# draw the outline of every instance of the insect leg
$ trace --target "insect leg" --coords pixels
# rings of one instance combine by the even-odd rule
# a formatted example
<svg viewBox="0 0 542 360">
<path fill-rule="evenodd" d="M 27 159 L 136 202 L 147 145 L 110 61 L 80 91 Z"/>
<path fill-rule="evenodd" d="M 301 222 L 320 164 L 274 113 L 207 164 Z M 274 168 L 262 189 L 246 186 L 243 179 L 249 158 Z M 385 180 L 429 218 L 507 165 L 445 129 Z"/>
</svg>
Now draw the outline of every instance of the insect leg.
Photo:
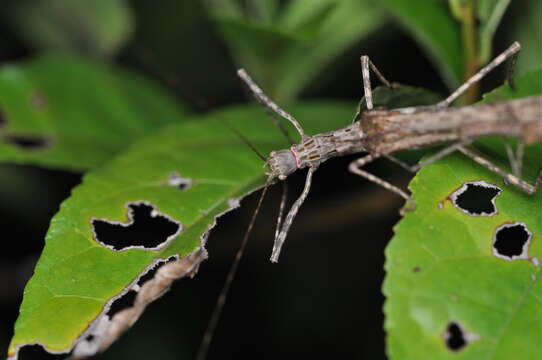
<svg viewBox="0 0 542 360">
<path fill-rule="evenodd" d="M 363 55 L 360 59 L 361 63 L 363 83 L 364 95 L 368 111 L 373 109 L 372 92 L 370 78 L 370 69 L 375 73 L 382 83 L 391 88 L 392 84 L 386 79 L 372 62 L 367 55 Z"/>
<path fill-rule="evenodd" d="M 415 165 L 410 165 L 398 159 L 393 156 L 388 154 L 383 156 L 393 162 L 397 164 L 407 170 L 414 173 L 420 170 L 421 168 L 441 159 L 442 158 L 452 153 L 457 150 L 461 146 L 465 145 L 465 143 L 455 143 L 444 148 Z"/>
<path fill-rule="evenodd" d="M 280 255 L 280 252 L 291 225 L 301 206 L 307 197 L 310 190 L 312 179 L 312 175 L 317 169 L 313 167 L 309 167 L 303 191 L 299 198 L 297 199 L 288 213 L 280 230 L 280 231 L 276 237 L 274 243 L 272 253 L 270 260 L 274 263 L 278 262 L 278 259 Z"/>
<path fill-rule="evenodd" d="M 405 199 L 407 203 L 409 203 L 408 207 L 401 209 L 402 216 L 405 212 L 415 210 L 416 205 L 413 199 L 406 192 L 392 184 L 360 168 L 381 156 L 378 154 L 369 154 L 350 163 L 349 167 L 349 171 L 379 185 L 392 192 L 400 196 Z"/>
<path fill-rule="evenodd" d="M 277 220 L 277 224 L 275 234 L 275 238 L 277 238 L 281 229 L 282 221 L 287 198 L 288 188 L 286 180 L 282 182 L 283 187 L 283 191 L 282 193 L 278 216 Z"/>
<path fill-rule="evenodd" d="M 436 105 L 438 107 L 447 107 L 455 100 L 460 96 L 469 88 L 474 84 L 480 80 L 491 71 L 496 67 L 512 56 L 513 56 L 521 50 L 521 46 L 519 42 L 516 41 L 507 49 L 502 53 L 495 58 L 489 63 L 481 69 L 464 83 L 447 98 Z"/>
<path fill-rule="evenodd" d="M 237 72 L 238 75 L 245 83 L 259 102 L 269 109 L 292 123 L 303 139 L 307 137 L 298 121 L 291 115 L 285 111 L 281 108 L 268 97 L 263 91 L 250 77 L 244 69 L 239 69 Z"/>
<path fill-rule="evenodd" d="M 536 192 L 539 185 L 542 180 L 542 171 L 540 171 L 535 181 L 534 185 L 530 184 L 518 177 L 502 169 L 483 156 L 477 153 L 469 148 L 464 146 L 461 146 L 457 149 L 477 163 L 485 167 L 489 170 L 501 176 L 509 183 L 517 187 L 523 191 L 529 194 L 533 194 Z"/>
<path fill-rule="evenodd" d="M 517 145 L 515 152 L 512 148 L 510 144 L 506 143 L 505 146 L 506 151 L 509 162 L 512 169 L 512 173 L 517 177 L 521 177 L 522 167 L 524 148 L 524 143 L 520 140 Z"/>
</svg>

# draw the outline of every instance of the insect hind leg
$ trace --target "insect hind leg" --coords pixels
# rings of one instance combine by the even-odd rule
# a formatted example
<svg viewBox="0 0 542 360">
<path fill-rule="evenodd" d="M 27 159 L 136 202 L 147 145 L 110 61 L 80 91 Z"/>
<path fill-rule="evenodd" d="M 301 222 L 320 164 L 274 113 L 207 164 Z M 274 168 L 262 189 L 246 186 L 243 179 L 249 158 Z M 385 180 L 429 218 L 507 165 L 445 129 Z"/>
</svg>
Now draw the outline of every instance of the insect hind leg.
<svg viewBox="0 0 542 360">
<path fill-rule="evenodd" d="M 542 180 L 542 169 L 538 174 L 534 184 L 530 184 L 524 180 L 502 169 L 482 155 L 477 153 L 469 148 L 464 146 L 462 146 L 457 149 L 477 163 L 483 166 L 489 170 L 501 176 L 507 182 L 515 186 L 526 193 L 532 195 L 536 192 Z"/>
<path fill-rule="evenodd" d="M 370 181 L 377 184 L 394 193 L 400 196 L 408 202 L 408 206 L 401 209 L 400 212 L 403 216 L 406 212 L 415 210 L 416 204 L 414 200 L 406 192 L 394 185 L 366 171 L 361 168 L 381 156 L 377 154 L 369 154 L 350 163 L 349 167 L 349 171 Z"/>
<path fill-rule="evenodd" d="M 471 77 L 444 100 L 436 104 L 437 107 L 447 107 L 455 100 L 464 93 L 472 86 L 483 78 L 490 72 L 495 68 L 505 61 L 511 57 L 515 57 L 517 53 L 521 50 L 521 46 L 519 42 L 515 41 L 512 45 L 486 65 L 482 68 L 474 75 Z"/>
</svg>

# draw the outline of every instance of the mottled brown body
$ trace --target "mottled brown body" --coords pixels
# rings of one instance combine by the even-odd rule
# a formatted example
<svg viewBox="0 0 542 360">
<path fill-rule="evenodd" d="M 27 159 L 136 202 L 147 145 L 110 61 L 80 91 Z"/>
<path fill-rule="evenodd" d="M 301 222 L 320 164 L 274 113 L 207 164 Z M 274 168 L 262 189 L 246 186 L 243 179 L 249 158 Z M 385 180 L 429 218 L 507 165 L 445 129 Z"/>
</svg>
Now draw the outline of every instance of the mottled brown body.
<svg viewBox="0 0 542 360">
<path fill-rule="evenodd" d="M 441 108 L 433 106 L 387 110 L 374 110 L 362 113 L 359 125 L 363 138 L 362 142 L 366 151 L 371 153 L 388 154 L 398 151 L 423 147 L 448 142 L 467 142 L 483 136 L 499 135 L 520 137 L 527 145 L 542 140 L 542 96 L 533 96 L 501 103 L 476 105 L 454 108 Z"/>
<path fill-rule="evenodd" d="M 366 152 L 377 155 L 387 155 L 397 151 L 421 148 L 446 143 L 459 142 L 466 143 L 483 136 L 497 135 L 518 137 L 528 144 L 542 140 L 542 96 L 533 96 L 525 98 L 492 104 L 483 104 L 453 108 L 443 108 L 436 106 L 416 107 L 387 110 L 376 109 L 361 113 L 360 120 L 343 128 L 334 131 L 308 136 L 298 144 L 294 145 L 288 150 L 292 157 L 290 170 L 282 173 L 287 176 L 297 168 L 316 167 L 330 158 L 361 152 Z"/>
</svg>

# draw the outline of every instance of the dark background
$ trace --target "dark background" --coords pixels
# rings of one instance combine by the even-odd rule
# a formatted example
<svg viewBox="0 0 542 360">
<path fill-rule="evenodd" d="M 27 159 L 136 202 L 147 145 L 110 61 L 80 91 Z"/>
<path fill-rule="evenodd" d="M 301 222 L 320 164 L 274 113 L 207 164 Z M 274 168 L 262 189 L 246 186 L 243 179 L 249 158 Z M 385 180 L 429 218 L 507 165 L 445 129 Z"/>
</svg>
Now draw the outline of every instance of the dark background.
<svg viewBox="0 0 542 360">
<path fill-rule="evenodd" d="M 258 218 L 252 238 L 227 302 L 209 353 L 208 359 L 230 358 L 285 359 L 293 357 L 385 359 L 381 284 L 384 277 L 384 248 L 393 234 L 393 226 L 398 220 L 399 198 L 349 173 L 346 166 L 354 157 L 327 162 L 315 175 L 311 194 L 295 222 L 285 245 L 279 265 L 269 262 L 280 195 L 280 186 L 273 188 Z M 235 74 L 235 64 L 197 1 L 165 0 L 158 2 L 135 0 L 130 3 L 135 13 L 136 27 L 134 36 L 113 61 L 146 74 L 167 87 L 197 112 L 206 112 L 226 105 L 249 101 Z M 209 260 L 204 261 L 196 278 L 177 281 L 167 295 L 150 306 L 134 327 L 98 359 L 169 359 L 194 358 L 227 271 L 254 209 L 257 198 L 253 195 L 243 201 L 241 209 L 221 217 L 208 242 Z M 31 166 L 1 165 L 0 170 L 0 237 L 4 245 L 0 258 L 0 350 L 5 353 L 18 312 L 24 286 L 40 253 L 49 222 L 62 200 L 69 196 L 71 188 L 80 182 L 81 174 L 48 170 Z M 362 91 L 359 61 L 360 54 L 367 54 L 390 80 L 425 87 L 444 94 L 448 91 L 422 50 L 398 24 L 389 21 L 386 26 L 346 51 L 329 66 L 301 97 L 358 101 Z M 1 11 L 0 16 L 0 63 L 14 62 L 33 56 L 37 50 L 27 45 L 10 24 L 9 11 Z M 513 1 L 496 37 L 495 50 L 503 49 L 510 43 L 504 33 L 521 20 L 517 14 L 526 1 Z M 378 162 L 367 169 L 405 188 L 409 176 L 393 165 Z M 296 198 L 303 186 L 304 172 L 289 179 L 290 198 Z M 40 359 L 48 357 L 35 346 L 21 351 L 21 359 Z M 496 73 L 484 86 L 490 88 L 502 80 L 502 74 Z M 9 1 L 2 1 L 4 9 L 9 9 Z M 261 121 L 267 121 L 263 112 Z"/>
</svg>

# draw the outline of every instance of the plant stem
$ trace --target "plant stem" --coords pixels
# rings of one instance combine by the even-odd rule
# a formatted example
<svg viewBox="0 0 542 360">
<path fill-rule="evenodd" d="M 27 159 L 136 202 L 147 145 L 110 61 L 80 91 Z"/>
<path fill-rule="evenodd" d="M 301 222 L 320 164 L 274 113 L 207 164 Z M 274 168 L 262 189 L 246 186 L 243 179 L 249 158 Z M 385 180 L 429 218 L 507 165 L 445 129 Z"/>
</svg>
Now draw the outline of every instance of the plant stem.
<svg viewBox="0 0 542 360">
<path fill-rule="evenodd" d="M 464 79 L 465 81 L 476 73 L 479 66 L 479 54 L 478 43 L 476 33 L 475 12 L 476 0 L 471 0 L 464 4 L 461 9 L 461 27 L 462 39 L 464 50 Z M 479 84 L 477 83 L 470 87 L 463 97 L 461 101 L 463 105 L 468 105 L 477 101 L 479 94 Z"/>
</svg>

